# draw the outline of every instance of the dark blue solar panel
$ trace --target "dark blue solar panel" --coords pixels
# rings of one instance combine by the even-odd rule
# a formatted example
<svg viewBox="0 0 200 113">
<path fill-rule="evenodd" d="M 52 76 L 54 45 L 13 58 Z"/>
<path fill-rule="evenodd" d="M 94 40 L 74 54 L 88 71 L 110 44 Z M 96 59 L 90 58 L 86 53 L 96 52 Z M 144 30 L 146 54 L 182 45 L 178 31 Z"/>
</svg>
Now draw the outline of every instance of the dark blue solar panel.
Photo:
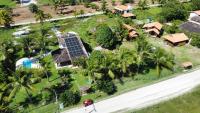
<svg viewBox="0 0 200 113">
<path fill-rule="evenodd" d="M 66 45 L 68 49 L 69 53 L 72 59 L 73 58 L 79 57 L 85 55 L 83 50 L 80 44 L 78 39 L 75 35 L 69 34 L 67 38 L 65 40 Z"/>
</svg>

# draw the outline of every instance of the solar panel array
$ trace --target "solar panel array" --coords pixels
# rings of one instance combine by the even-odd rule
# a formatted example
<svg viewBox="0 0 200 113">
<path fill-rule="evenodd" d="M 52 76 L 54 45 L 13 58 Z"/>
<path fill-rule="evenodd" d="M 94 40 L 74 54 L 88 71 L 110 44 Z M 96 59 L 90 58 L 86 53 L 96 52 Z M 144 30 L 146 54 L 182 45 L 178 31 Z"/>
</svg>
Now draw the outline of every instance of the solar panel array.
<svg viewBox="0 0 200 113">
<path fill-rule="evenodd" d="M 72 59 L 75 58 L 82 56 L 86 55 L 85 54 L 83 50 L 77 37 L 75 36 L 77 35 L 72 34 L 68 34 L 67 38 L 65 38 L 65 42 L 70 55 Z"/>
</svg>

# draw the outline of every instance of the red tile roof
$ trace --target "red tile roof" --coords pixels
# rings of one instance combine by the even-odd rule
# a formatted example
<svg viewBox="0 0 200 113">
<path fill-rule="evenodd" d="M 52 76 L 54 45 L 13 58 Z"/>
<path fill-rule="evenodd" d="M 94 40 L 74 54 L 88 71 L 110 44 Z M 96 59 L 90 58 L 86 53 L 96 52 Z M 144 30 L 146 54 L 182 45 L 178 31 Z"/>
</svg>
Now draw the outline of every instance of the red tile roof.
<svg viewBox="0 0 200 113">
<path fill-rule="evenodd" d="M 190 39 L 183 33 L 175 33 L 177 34 L 172 34 L 164 36 L 164 39 L 171 42 L 172 43 L 177 43 L 185 41 L 188 41 Z"/>
</svg>

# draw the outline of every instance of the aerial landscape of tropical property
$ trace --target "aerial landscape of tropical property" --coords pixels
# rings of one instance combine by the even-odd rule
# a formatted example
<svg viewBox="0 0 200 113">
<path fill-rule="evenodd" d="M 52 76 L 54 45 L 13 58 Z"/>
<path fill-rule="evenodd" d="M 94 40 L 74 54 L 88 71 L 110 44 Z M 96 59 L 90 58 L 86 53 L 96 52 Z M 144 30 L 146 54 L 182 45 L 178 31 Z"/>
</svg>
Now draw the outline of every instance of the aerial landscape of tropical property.
<svg viewBox="0 0 200 113">
<path fill-rule="evenodd" d="M 200 113 L 200 12 L 200 0 L 0 0 L 0 113 Z"/>
</svg>

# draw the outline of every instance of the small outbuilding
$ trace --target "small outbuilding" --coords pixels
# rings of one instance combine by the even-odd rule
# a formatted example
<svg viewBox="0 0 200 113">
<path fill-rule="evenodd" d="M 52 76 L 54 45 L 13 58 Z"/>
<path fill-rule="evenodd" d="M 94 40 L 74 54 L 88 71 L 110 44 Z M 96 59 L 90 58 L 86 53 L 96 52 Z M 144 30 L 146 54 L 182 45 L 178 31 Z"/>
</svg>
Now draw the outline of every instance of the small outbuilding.
<svg viewBox="0 0 200 113">
<path fill-rule="evenodd" d="M 185 69 L 191 69 L 193 66 L 192 62 L 185 62 L 181 64 L 181 67 Z"/>
<path fill-rule="evenodd" d="M 174 46 L 179 46 L 184 45 L 189 42 L 189 38 L 183 33 L 175 33 L 177 34 L 172 34 L 164 36 L 164 39 L 169 45 Z"/>
<path fill-rule="evenodd" d="M 130 13 L 129 13 L 122 14 L 122 17 L 127 18 L 136 19 L 136 16 L 134 14 Z"/>
<path fill-rule="evenodd" d="M 127 5 L 120 5 L 116 6 L 112 12 L 116 14 L 120 14 L 122 17 L 126 18 L 130 18 L 134 19 L 137 17 L 133 14 L 132 13 L 132 6 L 129 5 L 125 6 Z"/>
<path fill-rule="evenodd" d="M 124 5 L 119 5 L 114 8 L 115 12 L 116 13 L 125 14 L 126 13 L 130 13 L 132 9 L 132 8 L 129 4 L 128 6 Z"/>
<path fill-rule="evenodd" d="M 144 30 L 145 28 L 145 32 L 149 33 L 151 35 L 156 37 L 160 37 L 161 33 L 162 35 L 163 29 L 162 30 L 163 25 L 161 23 L 157 22 L 152 22 L 154 23 L 149 23 L 144 25 L 143 28 Z"/>
<path fill-rule="evenodd" d="M 129 25 L 125 24 L 123 24 L 123 27 L 128 30 L 129 35 L 128 33 L 129 37 L 128 35 L 129 39 L 134 39 L 140 35 L 136 32 L 136 29 Z"/>
</svg>

